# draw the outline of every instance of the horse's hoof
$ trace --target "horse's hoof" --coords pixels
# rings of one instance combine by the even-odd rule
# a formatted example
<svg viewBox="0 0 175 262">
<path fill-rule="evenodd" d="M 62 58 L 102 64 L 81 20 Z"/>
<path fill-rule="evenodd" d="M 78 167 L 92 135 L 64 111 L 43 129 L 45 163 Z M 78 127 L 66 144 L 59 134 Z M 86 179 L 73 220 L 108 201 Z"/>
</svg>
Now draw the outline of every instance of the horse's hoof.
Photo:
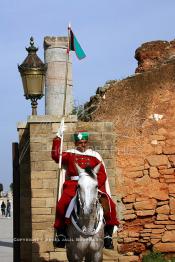
<svg viewBox="0 0 175 262">
<path fill-rule="evenodd" d="M 66 241 L 66 237 L 64 235 L 60 234 L 61 235 L 56 236 L 54 241 L 53 242 L 54 247 L 57 248 L 65 248 Z"/>
<path fill-rule="evenodd" d="M 107 249 L 114 249 L 112 238 L 104 238 L 104 247 Z"/>
</svg>

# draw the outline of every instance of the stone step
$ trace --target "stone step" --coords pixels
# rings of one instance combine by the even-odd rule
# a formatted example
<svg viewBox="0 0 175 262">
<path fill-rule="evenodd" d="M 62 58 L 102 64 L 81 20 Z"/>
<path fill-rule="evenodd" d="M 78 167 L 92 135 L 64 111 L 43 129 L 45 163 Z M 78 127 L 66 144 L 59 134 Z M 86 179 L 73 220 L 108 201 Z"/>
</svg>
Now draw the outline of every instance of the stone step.
<svg viewBox="0 0 175 262">
<path fill-rule="evenodd" d="M 111 250 L 103 249 L 103 262 L 135 262 L 139 262 L 139 257 L 137 256 L 129 256 L 119 255 L 117 251 L 118 250 Z M 58 250 L 57 248 L 55 252 L 50 252 L 50 261 L 55 260 L 57 260 L 59 262 L 66 262 L 68 261 L 66 256 L 66 252 L 65 249 L 63 249 L 59 248 Z"/>
</svg>

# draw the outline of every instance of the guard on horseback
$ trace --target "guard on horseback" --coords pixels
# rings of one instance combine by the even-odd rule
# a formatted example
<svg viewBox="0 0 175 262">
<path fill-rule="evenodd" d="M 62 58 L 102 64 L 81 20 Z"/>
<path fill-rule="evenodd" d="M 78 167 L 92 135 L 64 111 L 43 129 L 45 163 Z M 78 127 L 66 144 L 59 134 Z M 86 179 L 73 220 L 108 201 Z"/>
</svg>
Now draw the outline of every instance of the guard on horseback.
<svg viewBox="0 0 175 262">
<path fill-rule="evenodd" d="M 114 226 L 118 226 L 119 224 L 116 213 L 116 206 L 115 204 L 107 192 L 108 192 L 108 181 L 105 167 L 102 159 L 99 153 L 91 149 L 88 149 L 88 139 L 89 135 L 87 131 L 78 131 L 74 135 L 75 148 L 64 152 L 62 152 L 62 165 L 66 170 L 66 177 L 65 181 L 63 185 L 63 191 L 61 197 L 57 203 L 56 210 L 56 217 L 54 227 L 57 231 L 56 242 L 56 247 L 64 247 L 66 238 L 66 224 L 71 222 L 70 220 L 65 218 L 66 211 L 70 205 L 71 201 L 76 194 L 78 181 L 78 172 L 76 166 L 76 164 L 81 168 L 86 170 L 88 173 L 88 170 L 92 169 L 100 163 L 101 163 L 100 169 L 97 174 L 98 186 L 100 197 L 100 202 L 103 208 L 104 214 L 105 223 L 104 236 L 104 247 L 108 249 L 113 249 L 112 237 Z M 57 163 L 59 162 L 61 151 L 60 149 L 61 145 L 61 134 L 57 134 L 57 136 L 53 139 L 52 150 L 52 159 Z"/>
</svg>

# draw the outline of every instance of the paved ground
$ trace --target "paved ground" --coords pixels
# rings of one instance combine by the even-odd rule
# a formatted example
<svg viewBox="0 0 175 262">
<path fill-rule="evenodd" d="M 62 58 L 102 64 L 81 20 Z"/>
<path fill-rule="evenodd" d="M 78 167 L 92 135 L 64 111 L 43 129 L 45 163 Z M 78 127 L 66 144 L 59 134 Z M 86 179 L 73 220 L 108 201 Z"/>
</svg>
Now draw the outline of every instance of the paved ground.
<svg viewBox="0 0 175 262">
<path fill-rule="evenodd" d="M 13 262 L 13 221 L 12 217 L 10 218 L 5 218 L 0 215 L 0 262 Z"/>
</svg>

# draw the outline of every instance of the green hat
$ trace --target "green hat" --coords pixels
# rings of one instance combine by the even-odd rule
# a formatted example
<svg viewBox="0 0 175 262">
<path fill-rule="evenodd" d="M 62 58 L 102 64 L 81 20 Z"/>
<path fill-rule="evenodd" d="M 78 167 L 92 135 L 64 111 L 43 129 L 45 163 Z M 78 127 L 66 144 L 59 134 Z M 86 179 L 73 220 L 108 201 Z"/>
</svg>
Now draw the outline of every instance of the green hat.
<svg viewBox="0 0 175 262">
<path fill-rule="evenodd" d="M 76 142 L 82 140 L 88 140 L 89 136 L 89 133 L 86 131 L 79 131 L 75 133 L 74 136 L 74 141 Z"/>
</svg>

